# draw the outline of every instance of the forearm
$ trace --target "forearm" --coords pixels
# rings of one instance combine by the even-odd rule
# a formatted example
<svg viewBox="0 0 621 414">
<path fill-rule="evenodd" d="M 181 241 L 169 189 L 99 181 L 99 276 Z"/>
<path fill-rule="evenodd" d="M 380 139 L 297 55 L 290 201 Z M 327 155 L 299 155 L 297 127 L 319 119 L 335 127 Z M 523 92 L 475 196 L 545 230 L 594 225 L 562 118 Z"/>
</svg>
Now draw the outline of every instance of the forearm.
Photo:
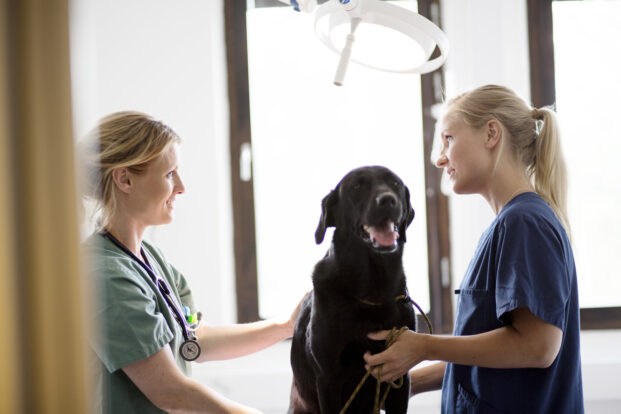
<svg viewBox="0 0 621 414">
<path fill-rule="evenodd" d="M 421 368 L 412 370 L 409 374 L 410 378 L 410 396 L 425 392 L 437 390 L 441 389 L 446 366 L 446 362 L 440 362 Z"/>
<path fill-rule="evenodd" d="M 199 328 L 197 334 L 202 351 L 198 362 L 210 360 L 219 360 L 235 358 L 253 353 L 268 347 L 278 342 L 291 336 L 292 330 L 290 321 L 282 321 L 271 319 L 268 320 L 244 324 L 217 326 L 204 325 Z"/>
<path fill-rule="evenodd" d="M 167 390 L 166 397 L 162 398 L 158 405 L 167 412 L 174 414 L 203 413 L 224 414 L 259 414 L 257 410 L 236 403 L 212 391 L 196 381 L 188 378 L 177 384 L 171 384 L 170 389 Z"/>
<path fill-rule="evenodd" d="M 536 317 L 526 308 L 519 308 L 510 312 L 511 324 L 488 332 L 469 336 L 436 336 L 406 331 L 386 350 L 378 354 L 372 355 L 368 351 L 364 356 L 366 368 L 383 365 L 381 380 L 395 380 L 424 360 L 443 361 L 463 365 L 491 368 L 546 368 L 553 363 L 561 347 L 563 333 L 561 329 Z M 387 338 L 389 331 L 382 331 L 368 335 L 371 339 L 382 340 Z"/>
<path fill-rule="evenodd" d="M 123 371 L 129 378 L 154 405 L 163 410 L 172 413 L 202 413 L 233 414 L 258 414 L 258 411 L 233 402 L 204 386 L 198 382 L 184 375 L 179 369 L 169 346 L 166 346 L 154 354 L 144 359 L 123 367 Z"/>
<path fill-rule="evenodd" d="M 426 359 L 450 362 L 456 364 L 489 368 L 545 368 L 552 363 L 556 353 L 542 346 L 540 341 L 533 341 L 523 335 L 511 326 L 506 326 L 489 332 L 468 336 L 427 336 Z"/>
</svg>

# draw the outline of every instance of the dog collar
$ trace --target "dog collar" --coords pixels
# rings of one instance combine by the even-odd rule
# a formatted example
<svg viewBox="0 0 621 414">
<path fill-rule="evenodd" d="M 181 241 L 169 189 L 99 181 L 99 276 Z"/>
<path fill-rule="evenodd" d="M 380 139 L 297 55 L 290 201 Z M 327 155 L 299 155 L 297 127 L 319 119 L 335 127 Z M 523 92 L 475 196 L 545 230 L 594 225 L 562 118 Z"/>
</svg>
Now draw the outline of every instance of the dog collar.
<svg viewBox="0 0 621 414">
<path fill-rule="evenodd" d="M 407 293 L 395 297 L 396 302 L 402 301 L 406 303 L 411 303 L 420 313 L 423 317 L 427 325 L 430 334 L 434 333 L 433 332 L 433 328 L 431 323 L 424 311 L 420 307 Z M 355 299 L 364 304 L 370 306 L 382 306 L 384 303 L 379 303 L 356 297 Z"/>
<path fill-rule="evenodd" d="M 358 301 L 369 306 L 381 306 L 385 304 L 380 302 L 375 302 L 361 298 L 355 297 Z M 397 302 L 401 301 L 408 302 L 412 301 L 410 297 L 408 295 L 404 294 L 396 297 L 395 296 L 395 301 Z"/>
</svg>

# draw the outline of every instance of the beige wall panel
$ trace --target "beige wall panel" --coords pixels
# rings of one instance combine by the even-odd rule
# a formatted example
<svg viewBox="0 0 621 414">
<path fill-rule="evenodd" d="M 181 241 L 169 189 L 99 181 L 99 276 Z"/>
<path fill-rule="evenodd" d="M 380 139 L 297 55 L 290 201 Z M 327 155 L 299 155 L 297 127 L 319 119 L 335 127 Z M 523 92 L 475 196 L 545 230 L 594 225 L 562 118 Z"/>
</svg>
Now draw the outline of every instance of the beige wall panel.
<svg viewBox="0 0 621 414">
<path fill-rule="evenodd" d="M 21 402 L 20 349 L 18 345 L 19 335 L 18 324 L 21 316 L 16 312 L 17 304 L 15 253 L 14 247 L 15 237 L 13 206 L 13 173 L 11 163 L 10 121 L 9 78 L 8 52 L 9 48 L 8 39 L 7 1 L 3 0 L 0 3 L 0 316 L 0 332 L 4 333 L 3 338 L 0 342 L 0 394 L 0 413 L 18 413 L 22 411 Z"/>
<path fill-rule="evenodd" d="M 19 208 L 16 215 L 20 237 L 19 250 L 22 304 L 23 314 L 18 316 L 20 324 L 27 327 L 20 349 L 28 356 L 24 360 L 27 397 L 24 401 L 25 411 L 40 413 L 88 413 L 84 334 L 81 309 L 82 293 L 78 252 L 79 248 L 71 112 L 68 21 L 69 14 L 67 0 L 12 0 L 11 14 L 12 32 L 12 73 L 13 77 L 16 133 L 13 142 L 16 149 L 15 166 L 19 180 L 15 190 Z"/>
</svg>

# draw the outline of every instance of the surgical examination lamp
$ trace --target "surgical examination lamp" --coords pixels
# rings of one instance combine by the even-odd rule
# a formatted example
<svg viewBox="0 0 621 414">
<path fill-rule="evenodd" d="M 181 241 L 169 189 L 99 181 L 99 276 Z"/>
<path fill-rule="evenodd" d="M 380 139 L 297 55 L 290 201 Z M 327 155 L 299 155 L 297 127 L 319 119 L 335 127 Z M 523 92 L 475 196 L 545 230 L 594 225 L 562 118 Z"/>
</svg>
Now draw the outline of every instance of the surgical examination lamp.
<svg viewBox="0 0 621 414">
<path fill-rule="evenodd" d="M 292 5 L 296 10 L 311 13 L 316 9 L 314 26 L 317 36 L 328 48 L 341 56 L 339 62 L 333 82 L 340 87 L 343 83 L 346 71 L 350 60 L 361 65 L 375 69 L 398 73 L 428 73 L 438 68 L 445 62 L 449 47 L 447 37 L 434 23 L 414 12 L 399 6 L 378 0 L 329 0 L 317 8 L 317 0 L 278 0 L 284 3 Z M 374 64 L 352 57 L 352 53 L 356 30 L 362 24 L 371 24 L 388 28 L 403 34 L 416 42 L 422 51 L 422 60 L 411 67 L 403 68 L 388 67 Z M 346 36 L 344 47 L 340 50 L 333 42 L 332 33 L 338 26 L 349 24 L 349 32 Z M 438 56 L 431 58 L 436 46 L 440 52 Z"/>
</svg>

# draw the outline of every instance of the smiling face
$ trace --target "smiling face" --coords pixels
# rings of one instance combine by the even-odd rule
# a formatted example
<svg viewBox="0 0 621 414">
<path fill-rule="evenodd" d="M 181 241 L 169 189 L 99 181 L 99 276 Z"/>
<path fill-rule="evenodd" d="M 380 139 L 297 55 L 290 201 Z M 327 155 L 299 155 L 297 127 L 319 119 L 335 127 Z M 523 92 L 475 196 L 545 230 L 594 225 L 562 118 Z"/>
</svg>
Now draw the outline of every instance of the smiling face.
<svg viewBox="0 0 621 414">
<path fill-rule="evenodd" d="M 440 130 L 441 148 L 440 154 L 436 162 L 437 168 L 443 168 L 450 179 L 455 193 L 462 194 L 482 193 L 489 182 L 494 164 L 488 146 L 486 148 L 487 126 L 477 129 L 473 128 L 466 124 L 460 116 L 448 111 L 441 120 L 438 126 Z"/>
<path fill-rule="evenodd" d="M 176 195 L 185 193 L 185 187 L 178 173 L 179 153 L 179 144 L 173 143 L 157 158 L 148 166 L 146 172 L 139 174 L 129 173 L 132 184 L 132 190 L 129 194 L 126 206 L 132 216 L 144 226 L 167 224 L 171 222 L 173 218 L 174 204 Z"/>
</svg>

